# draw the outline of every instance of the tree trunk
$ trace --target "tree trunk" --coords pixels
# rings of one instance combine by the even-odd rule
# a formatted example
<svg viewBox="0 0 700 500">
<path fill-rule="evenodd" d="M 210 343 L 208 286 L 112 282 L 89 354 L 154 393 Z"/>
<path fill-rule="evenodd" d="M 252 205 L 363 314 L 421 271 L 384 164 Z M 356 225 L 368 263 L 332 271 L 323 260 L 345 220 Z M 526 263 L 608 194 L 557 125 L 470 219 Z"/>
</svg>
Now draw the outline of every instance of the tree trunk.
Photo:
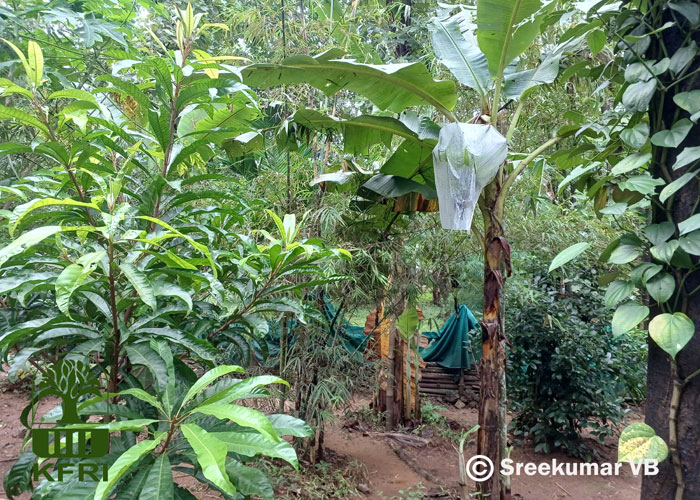
<svg viewBox="0 0 700 500">
<path fill-rule="evenodd" d="M 394 429 L 395 415 L 394 398 L 395 400 L 394 390 L 397 384 L 394 376 L 395 372 L 395 357 L 397 332 L 395 322 L 392 318 L 389 334 L 388 353 L 388 360 L 386 386 L 386 428 L 390 431 Z"/>
<path fill-rule="evenodd" d="M 668 355 L 649 338 L 647 385 L 646 423 L 673 448 L 673 440 L 669 433 L 671 400 L 674 393 L 674 381 L 677 389 L 681 390 L 680 401 L 676 415 L 677 458 L 680 466 L 675 468 L 672 457 L 659 464 L 659 475 L 644 476 L 642 484 L 642 500 L 664 500 L 677 498 L 677 475 L 681 477 L 681 482 L 685 487 L 681 498 L 691 500 L 700 499 L 700 390 L 700 377 L 696 377 L 680 388 L 672 369 Z M 669 266 L 669 271 L 675 275 L 678 298 L 674 312 L 684 312 L 695 324 L 695 335 L 677 356 L 678 375 L 681 380 L 700 368 L 700 301 L 696 295 L 691 297 L 690 293 L 700 287 L 700 272 L 689 273 L 683 282 L 683 275 L 689 271 L 679 267 Z M 696 55 L 686 74 L 695 74 L 674 86 L 668 86 L 666 90 L 657 90 L 649 109 L 649 118 L 651 133 L 670 128 L 678 119 L 687 118 L 689 113 L 683 111 L 679 114 L 673 98 L 675 94 L 700 89 L 700 78 L 697 72 L 700 67 L 700 56 Z M 671 167 L 680 153 L 687 147 L 700 145 L 700 125 L 694 124 L 684 141 L 676 149 L 653 147 L 653 175 L 670 181 L 686 173 L 689 167 L 673 171 Z M 689 182 L 663 204 L 676 225 L 698 212 L 698 182 Z M 663 42 L 669 55 L 674 54 L 680 47 L 686 36 L 691 36 L 700 45 L 700 33 L 696 31 L 692 36 L 680 22 L 663 33 Z M 664 209 L 656 207 L 652 213 L 652 224 L 669 220 Z M 648 58 L 662 58 L 663 48 L 653 42 L 647 54 Z M 673 20 L 669 11 L 660 24 Z M 652 312 L 652 316 L 661 312 L 657 307 Z M 675 297 L 668 303 L 674 306 Z M 679 283 L 683 283 L 683 288 L 678 290 Z M 697 257 L 692 257 L 693 262 L 697 262 Z M 660 25 L 649 28 L 657 29 Z"/>
<path fill-rule="evenodd" d="M 500 380 L 505 371 L 505 336 L 501 295 L 505 280 L 504 269 L 510 272 L 510 248 L 503 235 L 502 220 L 502 211 L 497 208 L 498 186 L 497 178 L 484 191 L 480 204 L 485 226 L 484 295 L 482 329 L 482 358 L 480 364 L 480 381 L 479 426 L 477 441 L 477 454 L 488 457 L 493 464 L 494 470 L 490 478 L 479 483 L 480 492 L 492 499 L 505 499 L 505 491 L 499 477 L 501 454 L 501 430 L 499 410 L 500 390 Z"/>
</svg>

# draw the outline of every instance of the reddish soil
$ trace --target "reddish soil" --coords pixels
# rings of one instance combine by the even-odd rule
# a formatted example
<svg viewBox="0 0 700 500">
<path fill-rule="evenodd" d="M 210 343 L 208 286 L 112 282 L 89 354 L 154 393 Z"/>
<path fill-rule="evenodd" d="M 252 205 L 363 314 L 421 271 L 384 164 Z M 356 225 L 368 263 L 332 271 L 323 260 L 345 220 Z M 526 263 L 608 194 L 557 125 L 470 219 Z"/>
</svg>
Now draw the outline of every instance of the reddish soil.
<svg viewBox="0 0 700 500">
<path fill-rule="evenodd" d="M 457 452 L 452 441 L 438 435 L 434 429 L 425 429 L 421 435 L 430 441 L 426 446 L 414 447 L 398 443 L 379 433 L 362 429 L 341 427 L 342 417 L 336 426 L 326 431 L 326 444 L 328 449 L 364 464 L 369 490 L 364 496 L 369 499 L 383 500 L 406 497 L 406 490 L 416 491 L 420 483 L 428 496 L 438 497 L 442 491 L 457 491 L 459 474 Z M 635 500 L 639 498 L 641 479 L 633 476 L 629 468 L 625 465 L 620 476 L 567 477 L 557 476 L 518 476 L 512 478 L 512 490 L 515 498 L 527 500 L 559 499 L 592 500 Z M 19 453 L 25 430 L 19 422 L 19 415 L 27 403 L 28 392 L 9 388 L 4 380 L 3 391 L 0 397 L 0 478 L 4 476 Z M 515 462 L 551 462 L 554 458 L 559 462 L 579 462 L 560 453 L 540 454 L 534 452 L 531 445 L 520 445 L 514 449 L 512 456 Z M 469 429 L 477 422 L 476 410 L 451 408 L 443 412 L 451 429 Z M 201 485 L 190 484 L 192 478 L 175 478 L 179 484 L 186 483 L 201 500 L 211 500 L 221 497 Z M 605 446 L 596 446 L 603 462 L 615 462 L 616 444 L 611 442 Z M 40 415 L 52 408 L 59 402 L 47 400 L 41 402 Z M 391 443 L 403 450 L 403 458 L 399 457 L 392 448 Z M 473 442 L 466 451 L 467 457 L 476 454 Z M 0 482 L 0 500 L 5 500 L 6 496 Z"/>
</svg>

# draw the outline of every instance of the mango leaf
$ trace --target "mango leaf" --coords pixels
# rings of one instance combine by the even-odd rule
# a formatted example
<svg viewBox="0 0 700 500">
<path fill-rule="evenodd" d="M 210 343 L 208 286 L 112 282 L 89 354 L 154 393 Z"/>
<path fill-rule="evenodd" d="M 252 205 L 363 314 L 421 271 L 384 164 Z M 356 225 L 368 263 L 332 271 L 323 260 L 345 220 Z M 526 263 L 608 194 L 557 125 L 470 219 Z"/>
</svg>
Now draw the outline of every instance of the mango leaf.
<svg viewBox="0 0 700 500">
<path fill-rule="evenodd" d="M 235 383 L 229 387 L 216 393 L 201 403 L 203 405 L 208 405 L 216 403 L 221 404 L 231 403 L 246 396 L 259 387 L 275 383 L 283 384 L 289 386 L 288 382 L 278 377 L 269 375 L 261 375 L 247 378 Z"/>
<path fill-rule="evenodd" d="M 283 436 L 290 435 L 296 437 L 308 437 L 313 435 L 313 430 L 307 423 L 300 419 L 286 414 L 272 414 L 267 416 L 268 419 L 275 430 L 278 436 Z"/>
<path fill-rule="evenodd" d="M 276 442 L 270 440 L 259 434 L 250 432 L 213 432 L 209 433 L 227 446 L 228 451 L 244 456 L 251 457 L 258 455 L 262 455 L 274 458 L 280 458 L 288 462 L 296 468 L 298 468 L 298 459 L 295 450 L 290 444 L 283 440 Z"/>
<path fill-rule="evenodd" d="M 664 272 L 653 277 L 646 282 L 646 288 L 650 296 L 660 304 L 668 301 L 673 294 L 676 285 L 675 280 L 671 274 Z"/>
<path fill-rule="evenodd" d="M 214 433 L 209 433 L 195 424 L 183 424 L 181 427 L 182 433 L 196 454 L 198 463 L 201 466 L 203 475 L 216 486 L 229 495 L 236 496 L 236 488 L 231 482 L 226 471 L 225 466 L 227 451 L 227 446 L 216 438 Z"/>
<path fill-rule="evenodd" d="M 6 262 L 10 258 L 21 253 L 28 248 L 63 230 L 62 226 L 45 226 L 36 228 L 24 233 L 19 237 L 0 250 L 0 266 Z"/>
<path fill-rule="evenodd" d="M 479 47 L 474 36 L 470 31 L 471 20 L 465 17 L 471 14 L 466 9 L 453 16 L 443 19 L 436 17 L 432 19 L 428 25 L 431 35 L 433 49 L 438 60 L 445 65 L 460 83 L 476 91 L 483 103 L 487 103 L 487 94 L 490 81 L 490 76 L 487 59 Z"/>
<path fill-rule="evenodd" d="M 192 412 L 213 416 L 220 419 L 230 420 L 241 426 L 255 429 L 268 439 L 276 442 L 281 441 L 274 429 L 263 413 L 257 410 L 239 405 L 227 404 L 210 404 L 195 407 Z"/>
<path fill-rule="evenodd" d="M 166 453 L 162 453 L 151 467 L 138 500 L 160 500 L 173 498 L 174 494 L 174 486 L 170 462 Z"/>
<path fill-rule="evenodd" d="M 550 272 L 560 267 L 576 258 L 591 246 L 589 242 L 581 242 L 570 246 L 560 252 L 552 261 L 547 272 Z"/>
<path fill-rule="evenodd" d="M 254 495 L 264 500 L 274 500 L 274 491 L 270 482 L 266 474 L 262 471 L 253 467 L 246 466 L 234 461 L 229 460 L 226 465 L 226 469 L 230 477 L 235 478 L 235 483 L 239 492 L 247 497 Z"/>
<path fill-rule="evenodd" d="M 39 45 L 33 41 L 28 41 L 28 49 L 27 60 L 28 64 L 31 69 L 31 83 L 34 87 L 38 88 L 41 84 L 43 78 L 44 62 L 42 51 Z"/>
<path fill-rule="evenodd" d="M 314 57 L 298 55 L 284 59 L 281 64 L 257 64 L 246 67 L 242 72 L 245 83 L 251 87 L 266 88 L 279 85 L 306 83 L 320 90 L 327 96 L 332 96 L 342 89 L 346 89 L 366 97 L 382 110 L 388 109 L 398 113 L 409 107 L 429 104 L 447 112 L 453 108 L 457 101 L 455 85 L 450 81 L 435 81 L 422 63 L 413 63 L 378 65 L 362 64 L 350 59 L 341 59 L 345 52 L 338 49 L 331 49 Z"/>
<path fill-rule="evenodd" d="M 0 106 L 0 121 L 5 120 L 15 120 L 25 125 L 33 127 L 38 129 L 48 136 L 49 135 L 49 131 L 46 125 L 33 116 L 17 108 L 8 108 L 4 106 Z"/>
<path fill-rule="evenodd" d="M 242 367 L 234 365 L 220 365 L 208 371 L 193 384 L 188 391 L 183 399 L 182 406 L 183 407 L 201 391 L 218 378 L 232 372 L 241 373 L 245 371 Z"/>
<path fill-rule="evenodd" d="M 619 306 L 615 312 L 612 319 L 612 327 L 613 335 L 618 336 L 629 331 L 646 319 L 649 313 L 649 308 L 638 303 L 630 301 Z"/>
<path fill-rule="evenodd" d="M 69 264 L 61 273 L 57 278 L 55 284 L 56 304 L 60 311 L 70 317 L 69 308 L 70 299 L 73 293 L 84 281 L 87 276 L 84 272 L 84 268 L 80 265 L 76 264 Z"/>
<path fill-rule="evenodd" d="M 22 220 L 25 217 L 33 211 L 37 209 L 49 206 L 83 207 L 98 210 L 99 208 L 95 203 L 78 201 L 68 198 L 63 199 L 51 198 L 44 198 L 40 199 L 36 199 L 17 206 L 13 211 L 11 216 L 9 219 L 9 232 L 12 237 L 15 231 Z"/>
<path fill-rule="evenodd" d="M 547 9 L 540 10 L 542 6 L 541 0 L 480 0 L 477 4 L 477 36 L 478 44 L 488 61 L 488 66 L 492 76 L 501 78 L 506 67 L 529 47 L 539 33 L 542 22 Z"/>
<path fill-rule="evenodd" d="M 132 364 L 145 366 L 150 371 L 156 388 L 159 394 L 163 394 L 167 389 L 169 377 L 167 368 L 163 359 L 146 343 L 130 343 L 125 346 L 129 359 Z M 171 408 L 165 408 L 169 411 Z"/>
<path fill-rule="evenodd" d="M 663 439 L 657 436 L 653 428 L 646 424 L 638 422 L 627 426 L 620 435 L 618 446 L 618 462 L 626 462 L 635 463 L 642 462 L 646 460 L 655 460 L 659 462 L 665 460 L 668 455 L 668 448 Z"/>
<path fill-rule="evenodd" d="M 146 275 L 132 264 L 124 262 L 119 264 L 119 267 L 136 291 L 143 302 L 155 312 L 157 309 L 157 301 L 155 293 L 150 281 Z"/>
<path fill-rule="evenodd" d="M 162 433 L 152 440 L 145 440 L 138 443 L 126 450 L 110 467 L 107 474 L 108 479 L 99 482 L 95 491 L 94 500 L 104 500 L 109 497 L 112 490 L 127 471 L 138 462 L 144 455 L 157 447 L 166 437 L 166 433 Z"/>
<path fill-rule="evenodd" d="M 674 359 L 678 353 L 691 339 L 695 331 L 695 326 L 693 322 L 689 317 L 682 313 L 677 312 L 672 314 L 668 313 L 659 314 L 652 319 L 649 324 L 649 334 L 658 346 Z"/>
</svg>

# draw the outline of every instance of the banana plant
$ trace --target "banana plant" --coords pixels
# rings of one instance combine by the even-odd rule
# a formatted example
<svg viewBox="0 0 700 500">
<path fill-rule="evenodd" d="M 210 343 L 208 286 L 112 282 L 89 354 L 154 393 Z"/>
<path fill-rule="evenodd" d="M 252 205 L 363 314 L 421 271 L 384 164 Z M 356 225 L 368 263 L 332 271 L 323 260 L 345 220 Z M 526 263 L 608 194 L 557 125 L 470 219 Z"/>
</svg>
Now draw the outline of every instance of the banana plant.
<svg viewBox="0 0 700 500">
<path fill-rule="evenodd" d="M 510 248 L 504 234 L 505 201 L 512 185 L 528 166 L 548 149 L 574 134 L 576 130 L 563 131 L 529 152 L 507 155 L 503 146 L 483 168 L 477 165 L 482 160 L 466 161 L 486 144 L 480 137 L 491 128 L 489 144 L 512 141 L 526 100 L 538 86 L 555 81 L 564 56 L 577 49 L 583 37 L 568 38 L 543 50 L 540 64 L 525 67 L 520 57 L 538 38 L 546 27 L 558 22 L 565 11 L 554 11 L 555 3 L 538 0 L 478 0 L 475 6 L 448 6 L 430 22 L 430 29 L 435 55 L 463 87 L 458 90 L 468 103 L 468 118 L 460 120 L 455 110 L 458 99 L 457 85 L 452 81 L 435 81 L 422 63 L 370 65 L 343 58 L 343 51 L 332 49 L 316 56 L 292 56 L 277 64 L 256 64 L 243 69 L 244 82 L 253 87 L 265 88 L 277 85 L 306 83 L 331 96 L 343 89 L 365 96 L 380 112 L 372 115 L 327 117 L 316 111 L 298 110 L 284 125 L 279 133 L 282 143 L 307 137 L 314 133 L 343 134 L 344 153 L 364 154 L 370 146 L 383 145 L 390 149 L 387 161 L 368 174 L 361 173 L 365 182 L 357 193 L 381 202 L 415 192 L 429 199 L 437 197 L 435 181 L 442 167 L 436 164 L 436 152 L 444 145 L 463 150 L 453 153 L 462 168 L 479 177 L 483 191 L 471 191 L 464 206 L 479 205 L 484 228 L 478 235 L 485 259 L 482 375 L 478 452 L 498 463 L 505 452 L 505 423 L 499 418 L 498 405 L 505 405 L 505 394 L 498 384 L 504 384 L 505 337 L 500 299 L 506 274 L 510 272 Z M 479 485 L 483 494 L 504 497 L 506 493 L 498 473 Z M 323 179 L 329 182 L 347 182 L 346 174 Z M 505 109 L 504 100 L 517 102 L 512 115 Z M 452 200 L 438 197 L 442 211 Z M 466 228 L 478 229 L 477 224 L 467 224 Z M 497 431 L 491 422 L 500 422 Z M 464 146 L 454 144 L 458 137 Z"/>
<path fill-rule="evenodd" d="M 280 378 L 266 375 L 238 379 L 244 368 L 233 365 L 221 365 L 199 375 L 175 358 L 167 343 L 162 340 L 141 341 L 130 348 L 139 354 L 133 357 L 134 363 L 143 369 L 140 375 L 130 376 L 129 387 L 116 394 L 108 393 L 83 401 L 79 408 L 80 415 L 114 415 L 118 418 L 112 422 L 79 424 L 80 428 L 106 429 L 112 434 L 110 454 L 94 460 L 109 467 L 106 478 L 99 481 L 86 480 L 77 473 L 65 476 L 61 482 L 41 480 L 33 486 L 25 472 L 32 468 L 37 459 L 31 451 L 26 451 L 4 480 L 13 487 L 7 490 L 10 498 L 32 488 L 35 499 L 88 499 L 103 500 L 110 498 L 146 498 L 167 500 L 175 498 L 195 498 L 186 488 L 174 482 L 175 472 L 187 474 L 228 498 L 258 496 L 264 499 L 273 499 L 272 486 L 264 473 L 254 467 L 257 456 L 279 458 L 298 468 L 298 460 L 294 449 L 282 436 L 307 437 L 314 431 L 302 421 L 284 414 L 267 415 L 240 403 L 247 400 L 269 396 L 265 387 L 271 384 L 288 384 Z M 106 400 L 119 396 L 125 404 L 109 405 Z M 46 414 L 45 419 L 59 418 L 60 410 Z M 75 459 L 60 458 L 59 463 L 76 464 Z M 144 390 L 150 384 L 156 391 Z"/>
</svg>

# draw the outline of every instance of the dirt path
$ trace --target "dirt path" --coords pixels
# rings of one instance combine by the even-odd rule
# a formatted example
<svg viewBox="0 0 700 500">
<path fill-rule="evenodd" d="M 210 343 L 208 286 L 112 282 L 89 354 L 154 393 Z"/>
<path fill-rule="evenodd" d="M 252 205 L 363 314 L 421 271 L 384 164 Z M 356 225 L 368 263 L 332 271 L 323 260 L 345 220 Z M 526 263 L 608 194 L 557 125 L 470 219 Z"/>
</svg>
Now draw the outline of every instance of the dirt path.
<svg viewBox="0 0 700 500">
<path fill-rule="evenodd" d="M 422 448 L 402 447 L 404 454 L 424 471 L 437 478 L 440 484 L 428 480 L 418 473 L 396 454 L 389 444 L 389 439 L 376 434 L 341 428 L 332 428 L 326 435 L 327 446 L 338 453 L 354 458 L 364 464 L 367 470 L 371 492 L 365 497 L 375 500 L 406 496 L 404 492 L 410 489 L 414 491 L 419 483 L 423 485 L 427 494 L 438 494 L 443 486 L 453 491 L 457 491 L 459 474 L 457 452 L 451 442 L 438 436 L 431 438 L 431 444 Z M 526 500 L 554 500 L 561 499 L 590 500 L 638 500 L 640 493 L 641 479 L 633 474 L 625 464 L 619 476 L 565 476 L 520 475 L 512 477 L 512 491 L 515 498 Z M 562 453 L 552 453 L 545 455 L 534 452 L 531 445 L 525 444 L 515 447 L 511 458 L 517 463 L 535 463 L 552 462 L 577 464 L 583 462 L 571 458 Z M 458 424 L 469 429 L 477 419 L 477 411 L 468 409 L 451 409 L 443 412 L 453 428 Z M 616 444 L 611 442 L 608 446 L 598 446 L 602 462 L 615 462 Z M 473 443 L 466 451 L 468 457 L 477 453 Z"/>
</svg>

